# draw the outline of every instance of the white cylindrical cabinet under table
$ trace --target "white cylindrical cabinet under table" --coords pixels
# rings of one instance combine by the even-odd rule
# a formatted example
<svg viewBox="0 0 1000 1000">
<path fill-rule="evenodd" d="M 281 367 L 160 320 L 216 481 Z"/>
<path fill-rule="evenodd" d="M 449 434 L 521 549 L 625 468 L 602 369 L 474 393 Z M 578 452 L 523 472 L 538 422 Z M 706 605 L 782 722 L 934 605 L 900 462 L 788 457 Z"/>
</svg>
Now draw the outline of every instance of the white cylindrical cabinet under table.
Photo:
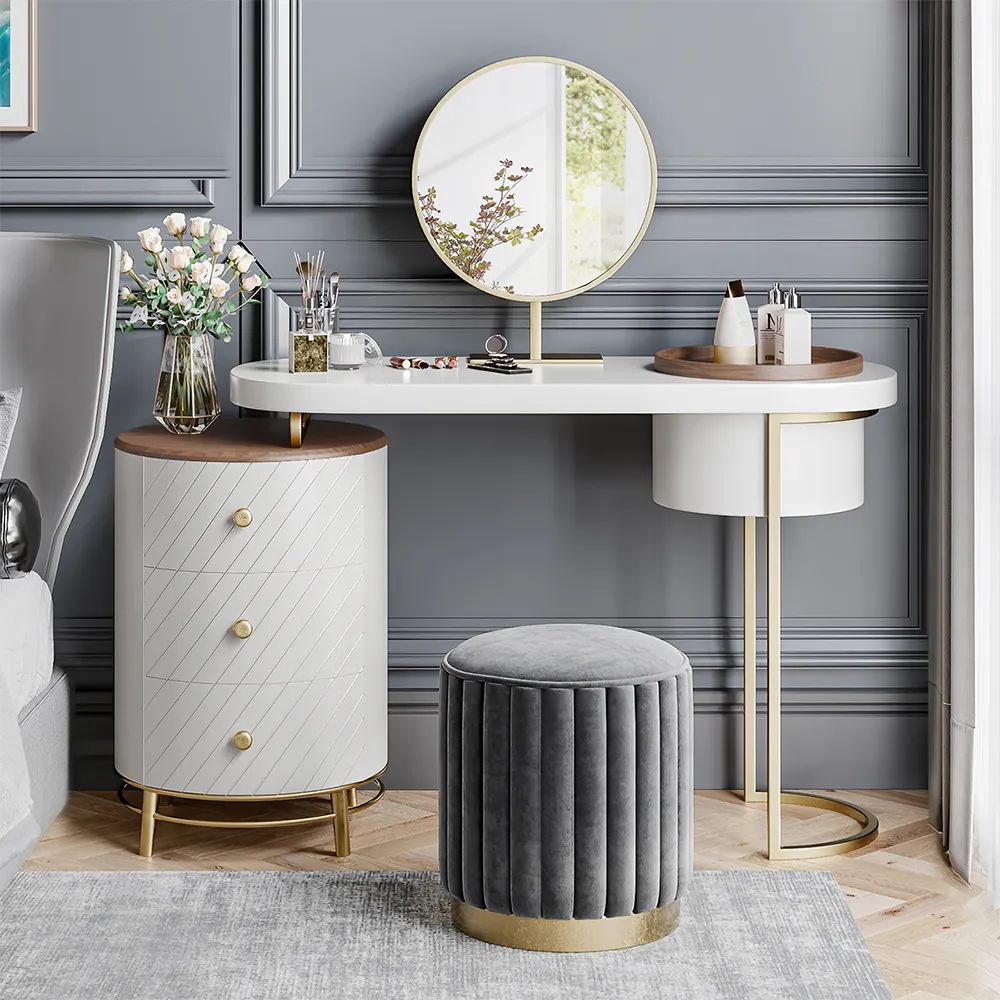
<svg viewBox="0 0 1000 1000">
<path fill-rule="evenodd" d="M 387 763 L 386 435 L 372 427 L 315 421 L 302 449 L 287 448 L 287 426 L 272 420 L 219 420 L 201 437 L 180 437 L 151 426 L 126 432 L 116 439 L 115 766 L 126 783 L 144 794 L 141 810 L 122 789 L 122 802 L 142 815 L 140 854 L 151 856 L 155 820 L 223 827 L 285 825 L 332 819 L 338 856 L 350 853 L 348 813 L 358 807 L 357 788 L 377 781 Z M 275 800 L 323 796 L 325 806 L 318 814 L 249 822 L 199 819 L 157 812 L 160 795 L 178 799 Z"/>
<path fill-rule="evenodd" d="M 658 504 L 683 511 L 744 517 L 744 799 L 768 802 L 768 855 L 771 859 L 818 857 L 841 853 L 866 845 L 878 835 L 878 819 L 866 809 L 828 796 L 786 791 L 772 797 L 756 788 L 756 517 L 767 517 L 767 789 L 781 789 L 780 517 L 828 514 L 858 508 L 864 501 L 864 419 L 876 411 L 863 409 L 839 412 L 662 414 L 653 416 L 653 498 Z M 858 832 L 823 843 L 788 846 L 781 845 L 781 802 L 816 807 L 845 814 L 860 823 Z"/>
</svg>

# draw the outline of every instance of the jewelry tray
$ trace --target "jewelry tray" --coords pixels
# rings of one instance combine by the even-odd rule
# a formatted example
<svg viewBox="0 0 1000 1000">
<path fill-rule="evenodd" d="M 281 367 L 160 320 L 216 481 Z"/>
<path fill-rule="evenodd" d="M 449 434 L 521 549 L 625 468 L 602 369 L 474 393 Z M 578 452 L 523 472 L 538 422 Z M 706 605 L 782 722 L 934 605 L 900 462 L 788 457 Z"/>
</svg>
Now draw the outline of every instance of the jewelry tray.
<svg viewBox="0 0 1000 1000">
<path fill-rule="evenodd" d="M 684 377 L 724 380 L 763 381 L 794 381 L 839 378 L 859 374 L 864 366 L 861 353 L 843 349 L 813 346 L 812 351 L 812 363 L 808 365 L 796 365 L 720 364 L 714 363 L 714 349 L 712 345 L 689 345 L 660 350 L 654 354 L 654 370 L 661 373 Z"/>
</svg>

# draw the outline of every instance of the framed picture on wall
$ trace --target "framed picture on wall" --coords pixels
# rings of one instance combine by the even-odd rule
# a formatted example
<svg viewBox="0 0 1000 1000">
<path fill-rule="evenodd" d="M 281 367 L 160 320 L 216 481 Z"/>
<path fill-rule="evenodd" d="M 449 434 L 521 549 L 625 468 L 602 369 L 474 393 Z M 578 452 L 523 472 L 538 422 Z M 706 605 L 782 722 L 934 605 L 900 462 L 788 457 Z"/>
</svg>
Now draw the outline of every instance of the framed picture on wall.
<svg viewBox="0 0 1000 1000">
<path fill-rule="evenodd" d="M 15 132 L 36 132 L 37 74 L 37 0 L 0 0 L 0 131 Z"/>
</svg>

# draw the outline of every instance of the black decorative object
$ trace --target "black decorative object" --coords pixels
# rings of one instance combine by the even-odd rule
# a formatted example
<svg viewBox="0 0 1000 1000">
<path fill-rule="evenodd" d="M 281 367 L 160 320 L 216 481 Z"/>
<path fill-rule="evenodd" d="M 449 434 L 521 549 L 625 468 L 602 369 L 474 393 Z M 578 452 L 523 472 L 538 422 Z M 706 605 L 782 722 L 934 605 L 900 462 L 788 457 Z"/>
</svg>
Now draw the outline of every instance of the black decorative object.
<svg viewBox="0 0 1000 1000">
<path fill-rule="evenodd" d="M 0 480 L 0 579 L 16 579 L 29 573 L 34 566 L 39 550 L 42 534 L 42 522 L 38 502 L 28 486 L 19 479 Z"/>
</svg>

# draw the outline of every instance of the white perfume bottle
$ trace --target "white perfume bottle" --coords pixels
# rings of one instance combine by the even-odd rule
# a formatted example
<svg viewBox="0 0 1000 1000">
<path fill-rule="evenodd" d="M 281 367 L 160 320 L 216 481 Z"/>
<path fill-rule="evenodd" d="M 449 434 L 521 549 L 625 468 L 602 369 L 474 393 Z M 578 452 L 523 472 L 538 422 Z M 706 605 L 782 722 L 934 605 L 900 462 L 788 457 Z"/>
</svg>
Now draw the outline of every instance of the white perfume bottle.
<svg viewBox="0 0 1000 1000">
<path fill-rule="evenodd" d="M 725 296 L 718 317 L 714 340 L 714 362 L 725 364 L 756 364 L 756 345 L 752 318 L 749 305 L 743 291 L 742 280 L 736 279 L 728 283 Z"/>
<path fill-rule="evenodd" d="M 757 312 L 758 317 L 757 332 L 757 347 L 756 364 L 775 364 L 775 336 L 778 314 L 783 310 L 782 295 L 779 284 L 775 281 L 769 290 L 767 304 L 760 306 Z"/>
<path fill-rule="evenodd" d="M 775 335 L 775 365 L 807 365 L 811 363 L 812 340 L 811 335 L 811 314 L 801 307 L 801 298 L 792 285 L 785 296 L 785 304 L 778 317 L 777 328 Z"/>
</svg>

